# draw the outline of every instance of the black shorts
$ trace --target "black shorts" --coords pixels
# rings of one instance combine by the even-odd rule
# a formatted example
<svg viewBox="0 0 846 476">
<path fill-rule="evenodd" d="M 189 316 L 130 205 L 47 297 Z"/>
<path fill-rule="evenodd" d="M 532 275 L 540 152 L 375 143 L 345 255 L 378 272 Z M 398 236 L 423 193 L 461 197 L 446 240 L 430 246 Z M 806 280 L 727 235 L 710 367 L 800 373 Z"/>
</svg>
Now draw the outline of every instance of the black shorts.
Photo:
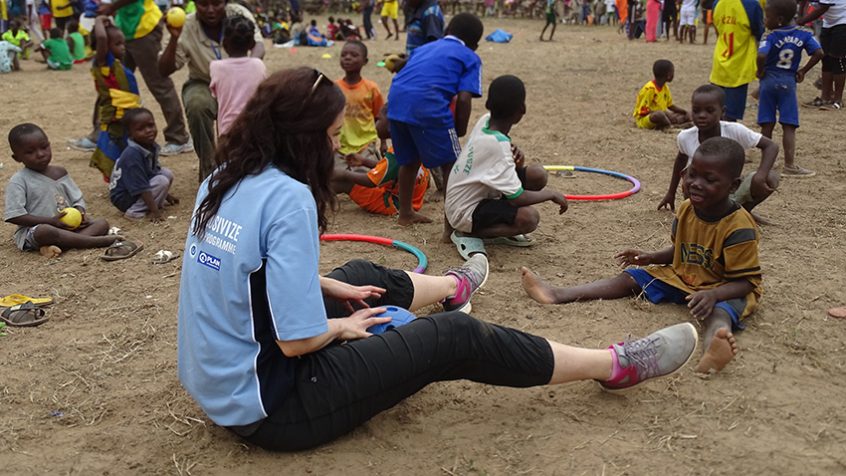
<svg viewBox="0 0 846 476">
<path fill-rule="evenodd" d="M 372 307 L 392 305 L 408 309 L 411 305 L 414 294 L 414 287 L 408 274 L 402 270 L 390 269 L 381 266 L 364 260 L 353 260 L 330 272 L 325 276 L 349 284 L 357 286 L 371 285 L 383 288 L 387 291 L 378 299 L 369 299 L 365 301 Z M 346 317 L 350 314 L 344 305 L 336 300 L 326 298 L 324 304 L 328 318 Z"/>
<path fill-rule="evenodd" d="M 481 230 L 493 226 L 502 224 L 507 225 L 514 225 L 519 208 L 510 204 L 508 199 L 503 198 L 498 199 L 484 199 L 475 208 L 472 215 L 472 233 L 475 234 Z M 526 167 L 517 169 L 518 176 L 525 188 L 526 178 Z"/>
<path fill-rule="evenodd" d="M 836 58 L 841 58 L 846 57 L 846 23 L 829 28 L 822 28 L 820 35 L 820 44 L 826 56 L 830 56 Z"/>
</svg>

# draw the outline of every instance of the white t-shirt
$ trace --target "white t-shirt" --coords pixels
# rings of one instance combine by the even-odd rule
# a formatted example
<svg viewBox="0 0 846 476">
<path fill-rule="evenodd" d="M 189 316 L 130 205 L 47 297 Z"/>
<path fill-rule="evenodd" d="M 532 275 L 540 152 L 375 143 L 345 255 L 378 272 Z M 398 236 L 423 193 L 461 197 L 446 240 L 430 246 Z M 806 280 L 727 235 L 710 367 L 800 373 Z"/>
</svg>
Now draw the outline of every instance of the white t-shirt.
<svg viewBox="0 0 846 476">
<path fill-rule="evenodd" d="M 817 3 L 821 5 L 829 5 L 828 10 L 823 15 L 823 28 L 829 28 L 846 23 L 846 0 L 821 0 Z"/>
<path fill-rule="evenodd" d="M 445 210 L 448 221 L 458 231 L 468 233 L 472 231 L 472 215 L 477 205 L 484 199 L 497 199 L 503 197 L 513 200 L 523 193 L 522 184 L 517 174 L 511 148 L 510 139 L 501 132 L 488 130 L 490 114 L 486 114 L 477 122 L 450 175 L 445 200 Z"/>
<path fill-rule="evenodd" d="M 739 123 L 733 122 L 720 121 L 721 133 L 721 137 L 732 139 L 738 142 L 745 150 L 757 147 L 763 134 L 758 133 Z M 698 132 L 698 128 L 695 126 L 684 130 L 679 133 L 677 139 L 679 151 L 688 156 L 688 166 L 690 165 L 693 155 L 700 145 Z"/>
</svg>

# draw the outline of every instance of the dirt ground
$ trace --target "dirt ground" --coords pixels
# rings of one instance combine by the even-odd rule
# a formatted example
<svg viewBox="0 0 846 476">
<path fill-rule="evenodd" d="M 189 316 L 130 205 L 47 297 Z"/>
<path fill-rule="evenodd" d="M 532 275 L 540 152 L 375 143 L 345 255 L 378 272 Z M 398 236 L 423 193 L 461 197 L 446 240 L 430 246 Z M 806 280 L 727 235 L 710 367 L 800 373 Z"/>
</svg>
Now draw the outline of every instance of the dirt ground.
<svg viewBox="0 0 846 476">
<path fill-rule="evenodd" d="M 184 199 L 163 224 L 127 222 L 109 203 L 106 188 L 84 154 L 68 149 L 66 140 L 87 133 L 94 92 L 87 68 L 52 73 L 29 60 L 21 73 L 2 76 L 0 131 L 29 120 L 43 126 L 52 140 L 54 163 L 66 167 L 85 193 L 91 216 L 104 218 L 146 246 L 136 258 L 109 264 L 98 259 L 99 251 L 70 251 L 54 261 L 16 250 L 11 239 L 14 227 L 5 223 L 0 244 L 0 292 L 55 297 L 48 324 L 32 329 L 7 329 L 0 342 L 0 460 L 5 474 L 209 474 L 286 472 L 292 474 L 846 474 L 846 411 L 844 407 L 846 322 L 826 317 L 826 308 L 846 302 L 843 243 L 846 218 L 842 113 L 802 109 L 797 156 L 800 164 L 818 171 L 816 178 L 784 180 L 778 190 L 758 212 L 776 224 L 762 228 L 761 252 L 766 297 L 739 337 L 740 355 L 721 375 L 698 378 L 689 367 L 673 378 L 649 384 L 623 398 L 604 394 L 592 383 L 522 390 L 494 388 L 463 381 L 433 385 L 341 439 L 313 451 L 276 455 L 244 444 L 209 421 L 179 385 L 176 375 L 176 318 L 180 261 L 154 266 L 149 260 L 158 249 L 182 250 L 196 187 L 196 157 L 192 154 L 162 159 L 176 174 L 175 194 Z M 532 162 L 600 167 L 632 174 L 644 182 L 641 192 L 623 201 L 573 203 L 562 217 L 551 204 L 543 204 L 537 247 L 520 250 L 489 247 L 493 275 L 474 301 L 475 316 L 577 345 L 598 347 L 687 319 L 685 309 L 671 305 L 656 306 L 631 299 L 543 307 L 527 299 L 519 284 L 519 267 L 526 264 L 557 284 L 572 284 L 616 274 L 613 253 L 627 246 L 654 249 L 668 245 L 671 213 L 655 209 L 666 188 L 675 152 L 675 134 L 635 130 L 629 117 L 637 90 L 650 78 L 652 61 L 666 57 L 677 65 L 672 89 L 678 104 L 687 107 L 692 89 L 707 82 L 713 46 L 628 42 L 611 27 L 560 27 L 552 44 L 537 41 L 542 21 L 486 20 L 486 32 L 501 27 L 516 34 L 512 44 L 481 43 L 485 87 L 498 74 L 518 74 L 528 87 L 528 114 L 511 135 Z M 330 231 L 382 235 L 412 243 L 427 252 L 433 275 L 461 261 L 453 246 L 439 243 L 440 223 L 401 229 L 389 218 L 365 214 L 344 197 Z M 266 60 L 270 71 L 307 64 L 340 78 L 339 45 L 326 49 L 269 49 Z M 354 256 L 411 269 L 412 256 L 376 245 L 335 243 L 323 247 L 322 266 L 327 270 Z M 572 179 L 551 177 L 551 184 L 568 193 L 595 193 L 625 190 L 625 182 L 581 173 Z M 399 42 L 370 41 L 371 61 L 364 73 L 387 91 L 391 76 L 375 64 L 383 53 L 399 51 Z M 0 151 L 0 184 L 18 170 L 4 139 Z M 799 86 L 800 100 L 810 100 L 816 93 L 810 81 Z M 441 201 L 431 201 L 423 211 L 433 217 L 441 216 Z M 144 102 L 163 120 L 152 96 L 143 89 Z M 474 101 L 473 122 L 484 110 L 484 99 Z M 751 99 L 745 122 L 753 124 L 757 108 Z M 179 86 L 187 78 L 184 70 L 174 76 Z"/>
</svg>

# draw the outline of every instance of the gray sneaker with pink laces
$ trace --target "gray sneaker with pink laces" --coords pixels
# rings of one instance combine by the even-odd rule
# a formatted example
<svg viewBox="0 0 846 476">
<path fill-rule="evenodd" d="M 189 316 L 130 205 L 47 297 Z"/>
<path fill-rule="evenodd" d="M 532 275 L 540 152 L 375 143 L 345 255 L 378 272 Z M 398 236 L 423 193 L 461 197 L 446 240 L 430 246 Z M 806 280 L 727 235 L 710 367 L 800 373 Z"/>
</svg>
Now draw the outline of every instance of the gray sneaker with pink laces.
<svg viewBox="0 0 846 476">
<path fill-rule="evenodd" d="M 600 386 L 606 391 L 613 393 L 625 391 L 637 386 L 650 379 L 669 376 L 680 370 L 692 357 L 696 349 L 698 340 L 698 334 L 695 327 L 689 323 L 682 323 L 659 330 L 643 338 L 628 342 L 617 343 L 609 347 L 613 359 L 611 379 L 604 381 L 599 381 Z"/>
</svg>

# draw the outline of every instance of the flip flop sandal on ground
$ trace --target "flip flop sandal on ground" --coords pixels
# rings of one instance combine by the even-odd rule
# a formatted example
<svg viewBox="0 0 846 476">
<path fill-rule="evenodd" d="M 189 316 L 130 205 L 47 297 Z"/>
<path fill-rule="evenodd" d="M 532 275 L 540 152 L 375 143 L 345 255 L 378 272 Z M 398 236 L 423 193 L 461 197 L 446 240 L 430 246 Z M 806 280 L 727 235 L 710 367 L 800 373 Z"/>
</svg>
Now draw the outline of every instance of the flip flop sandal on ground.
<svg viewBox="0 0 846 476">
<path fill-rule="evenodd" d="M 468 260 L 472 254 L 479 253 L 486 254 L 486 252 L 483 240 L 479 238 L 471 237 L 464 235 L 457 231 L 452 231 L 451 240 L 456 246 L 459 253 L 463 259 Z"/>
<path fill-rule="evenodd" d="M 800 178 L 806 178 L 815 176 L 817 172 L 801 167 L 802 166 L 797 166 L 792 168 L 788 167 L 784 167 L 782 173 L 783 176 L 795 177 Z"/>
<path fill-rule="evenodd" d="M 503 245 L 517 247 L 532 247 L 536 242 L 530 237 L 524 234 L 520 234 L 509 237 L 500 237 L 483 240 L 486 244 Z"/>
<path fill-rule="evenodd" d="M 32 327 L 40 325 L 50 320 L 45 315 L 45 311 L 30 302 L 22 304 L 5 309 L 0 316 L 0 319 L 8 325 L 18 327 Z"/>
<path fill-rule="evenodd" d="M 143 244 L 125 240 L 127 241 L 117 241 L 107 248 L 101 256 L 101 259 L 105 261 L 115 261 L 129 258 L 135 255 L 143 249 Z"/>
<path fill-rule="evenodd" d="M 837 101 L 833 101 L 822 105 L 819 110 L 832 111 L 840 110 L 842 107 L 841 103 Z"/>
<path fill-rule="evenodd" d="M 819 108 L 825 104 L 823 100 L 819 97 L 816 97 L 815 99 L 811 101 L 806 103 L 801 103 L 804 105 L 803 106 L 815 108 Z"/>
<path fill-rule="evenodd" d="M 168 250 L 159 250 L 154 256 L 152 260 L 152 264 L 165 264 L 177 258 L 178 258 L 179 254 Z"/>
<path fill-rule="evenodd" d="M 29 302 L 31 302 L 36 306 L 46 306 L 52 304 L 54 300 L 50 297 L 40 298 L 35 298 L 20 294 L 11 294 L 0 298 L 0 307 L 11 307 Z"/>
</svg>

